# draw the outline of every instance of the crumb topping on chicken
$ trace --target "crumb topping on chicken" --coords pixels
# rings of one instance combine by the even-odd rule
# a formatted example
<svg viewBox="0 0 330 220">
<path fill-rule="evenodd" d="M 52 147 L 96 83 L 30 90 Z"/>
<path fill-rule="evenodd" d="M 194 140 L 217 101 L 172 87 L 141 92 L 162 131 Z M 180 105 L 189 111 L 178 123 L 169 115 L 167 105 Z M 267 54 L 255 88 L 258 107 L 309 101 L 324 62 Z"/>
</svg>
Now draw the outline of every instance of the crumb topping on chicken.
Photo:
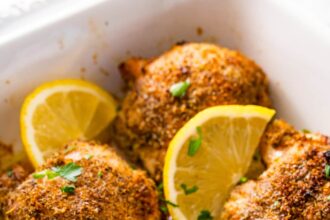
<svg viewBox="0 0 330 220">
<path fill-rule="evenodd" d="M 159 219 L 158 201 L 158 197 L 155 186 L 152 180 L 146 177 L 144 171 L 132 170 L 125 161 L 118 156 L 114 150 L 105 145 L 101 145 L 93 142 L 81 142 L 77 141 L 69 144 L 64 151 L 58 153 L 52 157 L 35 173 L 31 175 L 19 186 L 13 192 L 9 193 L 7 202 L 5 207 L 5 211 L 9 219 L 119 219 L 131 219 L 152 220 Z M 75 169 L 69 176 L 64 177 L 65 171 L 68 176 L 68 169 L 63 171 L 62 175 L 54 177 L 53 173 L 58 171 L 62 167 L 73 163 Z M 49 172 L 42 176 L 45 171 Z M 75 175 L 76 182 L 72 175 Z"/>
<path fill-rule="evenodd" d="M 155 180 L 161 181 L 165 154 L 170 141 L 179 129 L 198 112 L 208 107 L 227 104 L 253 104 L 265 106 L 271 106 L 268 89 L 268 81 L 262 69 L 253 62 L 238 52 L 213 45 L 204 43 L 190 43 L 176 46 L 159 57 L 152 59 L 141 59 L 133 58 L 126 61 L 120 65 L 121 72 L 128 85 L 129 89 L 113 126 L 114 136 L 118 145 L 129 153 L 133 161 L 140 161 Z M 170 92 L 172 85 L 188 81 L 189 85 L 182 96 L 175 96 Z"/>
<path fill-rule="evenodd" d="M 283 220 L 304 219 L 313 220 L 330 219 L 330 180 L 325 171 L 325 168 L 329 162 L 330 148 L 327 137 L 319 134 L 308 134 L 296 131 L 289 125 L 282 121 L 277 120 L 272 124 L 268 128 L 261 143 L 261 149 L 263 149 L 263 156 L 266 160 L 268 167 L 266 171 L 256 180 L 251 180 L 244 184 L 238 186 L 233 190 L 229 199 L 225 206 L 222 218 L 233 220 L 264 219 L 279 219 Z"/>
</svg>

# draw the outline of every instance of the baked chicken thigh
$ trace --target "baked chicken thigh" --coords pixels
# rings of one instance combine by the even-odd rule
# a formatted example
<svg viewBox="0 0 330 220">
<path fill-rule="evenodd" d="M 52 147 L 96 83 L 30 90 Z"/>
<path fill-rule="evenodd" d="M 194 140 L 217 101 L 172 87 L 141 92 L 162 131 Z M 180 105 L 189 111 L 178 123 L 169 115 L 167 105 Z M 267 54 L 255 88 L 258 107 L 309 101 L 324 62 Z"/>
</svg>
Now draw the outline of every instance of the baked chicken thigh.
<svg viewBox="0 0 330 220">
<path fill-rule="evenodd" d="M 267 165 L 267 170 L 256 180 L 251 180 L 244 184 L 238 186 L 233 190 L 229 199 L 225 206 L 222 219 L 231 220 L 254 220 L 258 219 L 277 220 L 295 220 L 299 219 L 314 220 L 323 220 L 330 219 L 330 166 L 330 146 L 327 137 L 319 134 L 305 133 L 296 131 L 291 126 L 280 120 L 277 120 L 271 124 L 265 134 L 261 143 L 262 156 Z"/>
<path fill-rule="evenodd" d="M 121 64 L 120 69 L 123 77 L 126 81 L 129 88 L 128 92 L 123 101 L 121 109 L 114 123 L 114 137 L 118 145 L 129 153 L 133 161 L 140 161 L 156 181 L 161 181 L 165 154 L 170 141 L 179 129 L 198 112 L 208 107 L 227 104 L 253 104 L 267 106 L 271 105 L 268 90 L 268 81 L 264 73 L 259 66 L 238 52 L 219 47 L 215 45 L 203 43 L 188 43 L 182 45 L 178 45 L 159 57 L 152 59 L 142 59 L 132 58 Z M 179 87 L 185 83 L 186 89 L 178 95 L 173 93 L 173 87 Z"/>
<path fill-rule="evenodd" d="M 115 151 L 106 146 L 101 145 L 91 142 L 73 142 L 67 146 L 63 152 L 58 153 L 48 160 L 38 171 L 31 175 L 13 191 L 8 194 L 5 206 L 5 214 L 10 219 L 99 219 L 97 220 L 105 219 L 109 220 L 126 219 L 156 220 L 160 218 L 158 206 L 158 197 L 155 186 L 152 180 L 147 178 L 144 172 L 136 170 L 132 170 L 127 163 L 116 154 Z"/>
</svg>

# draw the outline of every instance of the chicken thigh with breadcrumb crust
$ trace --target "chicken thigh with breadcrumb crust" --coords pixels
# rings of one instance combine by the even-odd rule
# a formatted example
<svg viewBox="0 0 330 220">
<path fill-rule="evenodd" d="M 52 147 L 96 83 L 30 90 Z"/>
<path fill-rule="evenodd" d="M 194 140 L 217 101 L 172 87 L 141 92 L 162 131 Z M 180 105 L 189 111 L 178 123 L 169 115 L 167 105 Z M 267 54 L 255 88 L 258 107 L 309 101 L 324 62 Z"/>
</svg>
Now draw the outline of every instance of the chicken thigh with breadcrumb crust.
<svg viewBox="0 0 330 220">
<path fill-rule="evenodd" d="M 269 126 L 261 142 L 261 146 L 262 155 L 268 167 L 266 171 L 256 180 L 251 180 L 244 184 L 238 186 L 232 191 L 229 199 L 225 205 L 222 219 L 231 220 L 253 220 L 257 219 L 278 220 L 295 220 L 299 219 L 314 220 L 323 220 L 330 219 L 330 187 L 329 174 L 325 171 L 325 167 L 330 163 L 330 148 L 328 137 L 318 134 L 298 132 L 294 128 L 282 121 L 277 120 Z"/>
<path fill-rule="evenodd" d="M 155 180 L 161 181 L 165 154 L 170 141 L 179 129 L 198 112 L 208 107 L 227 104 L 254 104 L 269 107 L 271 103 L 268 91 L 268 81 L 262 69 L 253 62 L 238 52 L 205 43 L 188 43 L 183 45 L 179 45 L 155 59 L 130 59 L 120 65 L 121 72 L 129 87 L 128 93 L 123 101 L 122 107 L 114 123 L 114 137 L 118 145 L 129 153 L 133 160 L 139 160 Z M 170 91 L 171 86 L 178 83 L 188 81 L 190 85 L 182 97 L 174 97 Z"/>
<path fill-rule="evenodd" d="M 34 174 L 30 176 L 19 186 L 14 191 L 9 193 L 5 209 L 8 219 L 79 219 L 118 220 L 116 219 L 156 220 L 160 218 L 160 214 L 158 208 L 158 197 L 155 186 L 152 180 L 147 178 L 143 171 L 133 170 L 129 167 L 127 163 L 118 156 L 113 149 L 109 149 L 108 146 L 99 145 L 92 142 L 88 143 L 84 142 L 73 142 L 67 146 L 66 150 L 57 154 L 50 159 Z M 62 168 L 69 164 L 73 165 L 71 167 L 79 168 L 70 173 L 69 167 L 65 169 Z M 63 169 L 61 176 L 54 176 L 54 171 L 58 172 Z M 41 173 L 48 174 L 40 177 Z M 72 177 L 76 175 L 76 180 Z M 68 175 L 63 177 L 64 174 Z"/>
</svg>

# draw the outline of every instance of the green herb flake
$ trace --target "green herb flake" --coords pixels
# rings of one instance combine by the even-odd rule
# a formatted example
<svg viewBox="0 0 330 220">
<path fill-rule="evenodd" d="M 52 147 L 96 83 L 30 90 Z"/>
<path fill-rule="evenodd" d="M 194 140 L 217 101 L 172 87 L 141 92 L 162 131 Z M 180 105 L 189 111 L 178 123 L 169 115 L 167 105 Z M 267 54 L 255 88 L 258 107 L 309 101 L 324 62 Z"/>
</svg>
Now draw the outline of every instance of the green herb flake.
<svg viewBox="0 0 330 220">
<path fill-rule="evenodd" d="M 170 93 L 173 94 L 171 95 L 175 97 L 179 97 L 181 98 L 185 95 L 187 90 L 191 84 L 187 79 L 186 81 L 177 83 L 172 85 L 170 88 Z"/>
<path fill-rule="evenodd" d="M 86 158 L 84 159 L 90 160 L 93 156 L 94 155 L 87 154 L 87 156 L 86 154 L 84 158 Z"/>
<path fill-rule="evenodd" d="M 164 214 L 168 213 L 168 209 L 165 205 L 161 205 L 163 206 L 160 206 L 160 210 L 164 213 L 166 213 Z"/>
<path fill-rule="evenodd" d="M 328 201 L 330 201 L 330 194 L 327 198 Z"/>
<path fill-rule="evenodd" d="M 44 170 L 45 174 L 49 180 L 53 179 L 58 176 L 60 175 L 58 173 L 53 171 L 54 170 L 45 170 L 45 172 Z"/>
<path fill-rule="evenodd" d="M 36 172 L 38 173 L 33 173 L 32 176 L 34 179 L 41 179 L 45 177 L 46 175 L 46 171 L 44 170 L 45 171 Z"/>
<path fill-rule="evenodd" d="M 301 130 L 302 132 L 308 134 L 306 133 L 311 133 L 311 131 L 307 129 L 305 129 L 305 128 Z"/>
<path fill-rule="evenodd" d="M 276 209 L 278 206 L 279 208 L 280 202 L 279 201 L 275 201 L 272 206 L 271 208 Z"/>
<path fill-rule="evenodd" d="M 10 168 L 7 172 L 7 176 L 10 177 L 14 176 L 13 175 L 13 170 L 11 169 Z"/>
<path fill-rule="evenodd" d="M 160 183 L 157 187 L 158 192 L 159 191 L 163 191 L 163 183 Z"/>
<path fill-rule="evenodd" d="M 33 178 L 36 179 L 40 179 L 45 177 L 46 175 L 49 180 L 53 179 L 58 176 L 59 176 L 59 174 L 52 170 L 45 170 L 41 171 L 37 173 L 32 174 Z"/>
<path fill-rule="evenodd" d="M 330 179 L 330 165 L 328 164 L 326 164 L 325 169 L 325 175 L 326 179 Z"/>
<path fill-rule="evenodd" d="M 71 185 L 69 185 L 67 186 L 61 187 L 61 191 L 65 193 L 72 194 L 73 194 L 75 190 L 75 186 Z"/>
<path fill-rule="evenodd" d="M 102 170 L 101 172 L 100 170 L 97 174 L 98 177 L 101 178 L 102 178 L 103 174 Z"/>
<path fill-rule="evenodd" d="M 212 214 L 207 210 L 202 210 L 199 215 L 198 218 L 198 220 L 211 220 L 214 218 L 210 215 Z"/>
<path fill-rule="evenodd" d="M 180 207 L 178 205 L 168 200 L 167 200 L 160 198 L 160 200 L 173 207 Z"/>
<path fill-rule="evenodd" d="M 195 155 L 199 149 L 201 145 L 202 141 L 202 135 L 201 128 L 199 127 L 197 127 L 196 130 L 198 134 L 198 138 L 196 139 L 191 139 L 189 143 L 188 150 L 188 156 L 192 156 L 191 157 Z"/>
<path fill-rule="evenodd" d="M 132 170 L 136 170 L 137 168 L 137 166 L 133 164 L 129 164 Z"/>
<path fill-rule="evenodd" d="M 246 177 L 241 177 L 239 181 L 240 184 L 244 183 L 248 181 L 248 178 Z"/>
<path fill-rule="evenodd" d="M 182 183 L 184 184 L 181 184 L 180 186 L 184 191 L 185 195 L 188 195 L 194 193 L 198 190 L 198 187 L 195 185 L 190 188 L 188 188 L 186 184 Z"/>
<path fill-rule="evenodd" d="M 83 168 L 73 162 L 72 162 L 60 167 L 53 167 L 52 170 L 53 171 L 63 178 L 68 180 L 74 182 L 76 181 L 78 176 L 81 175 Z"/>
</svg>

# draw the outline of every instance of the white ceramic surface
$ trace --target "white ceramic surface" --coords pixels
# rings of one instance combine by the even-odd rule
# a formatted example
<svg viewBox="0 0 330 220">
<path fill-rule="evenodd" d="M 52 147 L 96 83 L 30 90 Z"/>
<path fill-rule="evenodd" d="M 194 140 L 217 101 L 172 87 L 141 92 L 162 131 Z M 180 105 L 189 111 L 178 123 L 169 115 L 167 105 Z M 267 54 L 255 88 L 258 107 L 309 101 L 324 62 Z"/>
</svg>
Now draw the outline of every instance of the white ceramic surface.
<svg viewBox="0 0 330 220">
<path fill-rule="evenodd" d="M 114 93 L 119 93 L 121 82 L 117 69 L 119 63 L 131 55 L 149 57 L 163 52 L 176 42 L 181 40 L 214 42 L 227 47 L 241 51 L 261 65 L 270 78 L 272 96 L 279 115 L 299 128 L 305 128 L 330 134 L 330 104 L 328 96 L 330 92 L 330 66 L 328 66 L 330 55 L 330 30 L 326 23 L 318 22 L 312 14 L 304 14 L 302 8 L 296 8 L 292 2 L 277 0 L 142 0 L 137 1 L 123 0 L 87 0 L 75 1 L 67 0 L 53 3 L 48 7 L 26 16 L 0 28 L 0 140 L 13 144 L 19 148 L 19 110 L 25 95 L 42 82 L 63 78 L 84 78 L 97 83 Z M 196 29 L 203 28 L 203 34 L 198 34 Z"/>
</svg>

